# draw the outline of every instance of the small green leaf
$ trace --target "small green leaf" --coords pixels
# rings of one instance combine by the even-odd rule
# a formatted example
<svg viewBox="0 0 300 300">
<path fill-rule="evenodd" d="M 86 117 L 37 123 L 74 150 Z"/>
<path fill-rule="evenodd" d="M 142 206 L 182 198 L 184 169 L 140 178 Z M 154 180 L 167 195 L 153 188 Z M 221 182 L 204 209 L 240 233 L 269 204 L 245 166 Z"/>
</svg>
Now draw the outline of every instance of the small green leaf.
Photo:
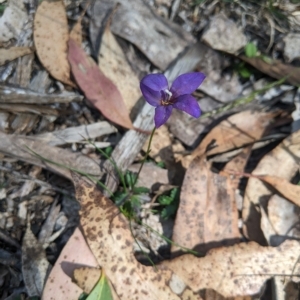
<svg viewBox="0 0 300 300">
<path fill-rule="evenodd" d="M 125 192 L 121 191 L 117 191 L 113 196 L 112 199 L 118 207 L 119 206 L 123 204 L 126 200 L 126 198 L 130 197 L 129 196 L 129 194 Z"/>
<path fill-rule="evenodd" d="M 257 49 L 256 45 L 250 42 L 251 43 L 248 43 L 245 47 L 245 53 L 247 57 L 251 58 L 257 56 Z"/>
<path fill-rule="evenodd" d="M 100 279 L 92 291 L 86 299 L 87 300 L 113 300 L 113 298 L 109 284 L 107 278 L 102 269 L 102 274 Z"/>
<path fill-rule="evenodd" d="M 247 67 L 243 67 L 239 69 L 239 72 L 240 76 L 246 79 L 250 78 L 252 74 Z"/>
<path fill-rule="evenodd" d="M 165 168 L 165 163 L 162 161 L 158 162 L 157 161 L 156 165 L 161 168 Z"/>
<path fill-rule="evenodd" d="M 134 184 L 136 180 L 137 175 L 127 170 L 125 174 L 125 181 L 127 186 L 131 189 L 132 189 Z"/>
<path fill-rule="evenodd" d="M 104 151 L 108 157 L 110 157 L 113 151 L 113 147 L 111 146 L 110 146 L 106 148 L 105 147 Z"/>
<path fill-rule="evenodd" d="M 176 213 L 177 209 L 177 204 L 173 204 L 168 206 L 167 206 L 163 209 L 161 213 L 161 217 L 164 219 L 168 219 L 174 215 Z"/>
<path fill-rule="evenodd" d="M 173 188 L 170 193 L 170 197 L 174 200 L 179 196 L 179 188 Z"/>
<path fill-rule="evenodd" d="M 162 195 L 158 197 L 158 202 L 162 205 L 169 205 L 173 202 L 174 198 L 173 200 L 170 196 L 164 195 Z"/>
<path fill-rule="evenodd" d="M 138 194 L 149 193 L 150 191 L 150 189 L 145 187 L 134 187 L 133 190 L 134 194 Z"/>
</svg>

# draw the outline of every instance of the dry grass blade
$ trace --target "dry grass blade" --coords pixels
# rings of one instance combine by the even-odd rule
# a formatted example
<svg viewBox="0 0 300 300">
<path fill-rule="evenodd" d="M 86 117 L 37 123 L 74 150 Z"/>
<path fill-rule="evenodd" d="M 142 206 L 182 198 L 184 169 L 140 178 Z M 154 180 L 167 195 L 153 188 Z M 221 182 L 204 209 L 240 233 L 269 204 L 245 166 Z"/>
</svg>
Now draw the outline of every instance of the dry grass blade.
<svg viewBox="0 0 300 300">
<path fill-rule="evenodd" d="M 41 62 L 54 78 L 68 85 L 74 86 L 74 83 L 70 79 L 70 67 L 67 58 L 67 43 L 69 39 L 69 35 L 67 19 L 64 3 L 60 0 L 56 1 L 52 1 L 44 0 L 39 6 L 36 12 L 34 22 L 34 40 L 37 54 Z"/>
</svg>

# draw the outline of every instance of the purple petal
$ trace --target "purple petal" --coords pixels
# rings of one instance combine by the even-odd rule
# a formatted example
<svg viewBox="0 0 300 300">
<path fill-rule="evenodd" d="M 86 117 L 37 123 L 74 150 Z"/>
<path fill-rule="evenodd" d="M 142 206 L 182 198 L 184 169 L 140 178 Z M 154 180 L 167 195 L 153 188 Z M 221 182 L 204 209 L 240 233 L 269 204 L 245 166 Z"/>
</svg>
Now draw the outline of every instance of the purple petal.
<svg viewBox="0 0 300 300">
<path fill-rule="evenodd" d="M 189 73 L 183 74 L 177 77 L 174 81 L 172 85 L 170 90 L 172 93 L 174 98 L 176 98 L 181 95 L 190 94 L 196 90 L 204 80 L 206 77 L 203 73 L 199 72 L 192 72 L 194 73 Z"/>
<path fill-rule="evenodd" d="M 143 95 L 146 101 L 151 105 L 156 107 L 160 104 L 161 96 L 161 91 L 168 89 L 168 83 L 166 77 L 162 74 L 149 74 L 142 79 L 140 83 L 140 88 Z"/>
<path fill-rule="evenodd" d="M 175 99 L 175 103 L 173 105 L 174 108 L 181 110 L 196 118 L 197 118 L 201 115 L 201 111 L 199 105 L 194 97 L 190 95 L 182 95 Z"/>
<path fill-rule="evenodd" d="M 173 107 L 171 106 L 173 105 L 169 105 L 167 106 L 159 106 L 155 109 L 155 113 L 154 120 L 156 129 L 157 128 L 164 124 L 169 118 L 172 112 Z"/>
</svg>

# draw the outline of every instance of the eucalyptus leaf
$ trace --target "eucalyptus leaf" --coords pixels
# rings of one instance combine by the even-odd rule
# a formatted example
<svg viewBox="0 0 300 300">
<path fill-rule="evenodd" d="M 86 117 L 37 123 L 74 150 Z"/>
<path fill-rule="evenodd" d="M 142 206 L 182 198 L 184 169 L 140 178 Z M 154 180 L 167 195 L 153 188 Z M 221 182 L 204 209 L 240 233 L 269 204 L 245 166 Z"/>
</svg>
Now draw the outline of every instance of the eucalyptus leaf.
<svg viewBox="0 0 300 300">
<path fill-rule="evenodd" d="M 104 272 L 102 270 L 102 274 L 100 279 L 90 294 L 86 299 L 87 300 L 113 300 L 113 298 L 109 284 Z"/>
</svg>

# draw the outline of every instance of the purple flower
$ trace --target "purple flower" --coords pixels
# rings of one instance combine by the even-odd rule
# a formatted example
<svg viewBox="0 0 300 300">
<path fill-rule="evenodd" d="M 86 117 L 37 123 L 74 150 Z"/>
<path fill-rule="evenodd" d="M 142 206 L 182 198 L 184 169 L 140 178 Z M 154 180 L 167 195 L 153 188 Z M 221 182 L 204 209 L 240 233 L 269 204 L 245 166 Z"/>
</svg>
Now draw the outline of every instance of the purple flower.
<svg viewBox="0 0 300 300">
<path fill-rule="evenodd" d="M 173 108 L 181 110 L 196 118 L 197 118 L 201 115 L 201 111 L 196 99 L 192 96 L 190 94 L 196 90 L 206 77 L 202 72 L 193 72 L 180 75 L 174 81 L 170 89 L 167 80 L 163 74 L 150 74 L 146 76 L 141 80 L 140 87 L 142 93 L 146 101 L 151 105 L 155 107 L 155 118 L 154 116 L 155 127 L 157 128 L 164 124 L 169 118 Z"/>
</svg>

